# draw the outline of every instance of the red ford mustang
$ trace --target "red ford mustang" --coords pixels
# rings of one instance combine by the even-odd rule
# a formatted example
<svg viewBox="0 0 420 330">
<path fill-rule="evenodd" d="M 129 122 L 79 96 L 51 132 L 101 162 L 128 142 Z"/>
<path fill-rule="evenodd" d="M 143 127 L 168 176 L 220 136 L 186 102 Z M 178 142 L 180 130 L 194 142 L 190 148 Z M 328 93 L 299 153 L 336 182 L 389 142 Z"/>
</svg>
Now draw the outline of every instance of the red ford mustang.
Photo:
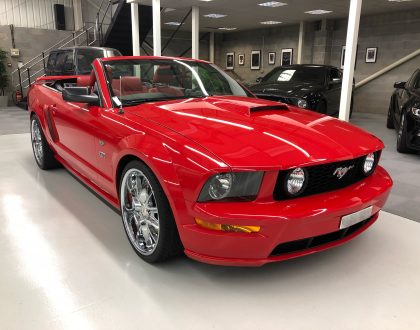
<svg viewBox="0 0 420 330">
<path fill-rule="evenodd" d="M 258 99 L 213 64 L 190 59 L 157 57 L 117 57 L 95 60 L 91 76 L 42 77 L 32 86 L 29 93 L 32 144 L 36 163 L 43 169 L 53 168 L 60 163 L 115 207 L 121 210 L 123 224 L 131 245 L 139 256 L 149 262 L 163 261 L 183 250 L 191 258 L 211 264 L 256 266 L 313 253 L 344 243 L 361 233 L 375 221 L 389 194 L 392 184 L 390 176 L 378 164 L 383 144 L 379 139 L 358 128 L 333 118 L 279 103 Z"/>
</svg>

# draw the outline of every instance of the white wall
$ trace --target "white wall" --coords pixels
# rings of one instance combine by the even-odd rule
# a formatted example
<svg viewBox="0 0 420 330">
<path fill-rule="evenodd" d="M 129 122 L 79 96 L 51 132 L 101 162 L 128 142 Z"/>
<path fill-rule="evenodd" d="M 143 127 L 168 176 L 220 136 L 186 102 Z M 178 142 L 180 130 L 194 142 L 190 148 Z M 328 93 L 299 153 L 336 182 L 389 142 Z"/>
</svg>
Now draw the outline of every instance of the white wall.
<svg viewBox="0 0 420 330">
<path fill-rule="evenodd" d="M 17 27 L 41 28 L 44 29 L 55 29 L 54 13 L 53 8 L 53 4 L 63 4 L 65 8 L 66 30 L 74 30 L 74 21 L 72 0 L 0 0 L 0 25 L 7 25 L 12 24 Z"/>
</svg>

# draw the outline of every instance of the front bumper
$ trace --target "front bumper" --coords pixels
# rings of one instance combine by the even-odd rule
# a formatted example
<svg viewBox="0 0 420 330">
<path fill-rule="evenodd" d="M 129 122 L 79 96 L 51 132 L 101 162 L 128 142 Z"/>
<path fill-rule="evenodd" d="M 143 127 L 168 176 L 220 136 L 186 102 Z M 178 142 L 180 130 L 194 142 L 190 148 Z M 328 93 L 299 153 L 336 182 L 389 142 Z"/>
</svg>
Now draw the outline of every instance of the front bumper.
<svg viewBox="0 0 420 330">
<path fill-rule="evenodd" d="M 209 222 L 242 225 L 254 225 L 261 226 L 260 232 L 251 234 L 241 233 L 229 233 L 205 229 L 194 224 L 183 225 L 182 236 L 186 254 L 193 259 L 210 264 L 238 266 L 260 266 L 266 263 L 289 259 L 317 252 L 343 243 L 358 235 L 370 226 L 378 218 L 378 213 L 385 203 L 392 187 L 392 180 L 388 174 L 383 168 L 379 166 L 370 177 L 345 188 L 325 193 L 283 201 L 231 203 L 194 203 L 189 211 L 190 216 L 202 219 Z M 273 250 L 280 244 L 323 235 L 339 231 L 341 216 L 355 212 L 373 205 L 373 216 L 359 228 L 347 236 L 321 245 L 283 254 L 273 254 Z"/>
</svg>

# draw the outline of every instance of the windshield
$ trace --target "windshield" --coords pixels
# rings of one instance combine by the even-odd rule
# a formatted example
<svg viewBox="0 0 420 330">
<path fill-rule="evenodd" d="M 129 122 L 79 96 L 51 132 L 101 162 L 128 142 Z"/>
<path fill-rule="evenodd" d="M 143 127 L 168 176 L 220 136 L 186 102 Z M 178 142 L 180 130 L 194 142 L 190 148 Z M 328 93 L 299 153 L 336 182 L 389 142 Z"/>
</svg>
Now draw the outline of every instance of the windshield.
<svg viewBox="0 0 420 330">
<path fill-rule="evenodd" d="M 105 69 L 112 96 L 117 96 L 123 104 L 130 104 L 184 98 L 204 97 L 212 95 L 223 95 L 252 96 L 233 79 L 214 65 L 205 63 L 186 60 L 164 59 L 126 59 L 120 60 L 104 61 Z"/>
<path fill-rule="evenodd" d="M 293 67 L 285 68 L 279 67 L 274 69 L 263 78 L 261 82 L 270 83 L 274 83 L 297 82 L 307 82 L 323 84 L 325 81 L 325 74 L 326 70 L 321 67 Z"/>
</svg>

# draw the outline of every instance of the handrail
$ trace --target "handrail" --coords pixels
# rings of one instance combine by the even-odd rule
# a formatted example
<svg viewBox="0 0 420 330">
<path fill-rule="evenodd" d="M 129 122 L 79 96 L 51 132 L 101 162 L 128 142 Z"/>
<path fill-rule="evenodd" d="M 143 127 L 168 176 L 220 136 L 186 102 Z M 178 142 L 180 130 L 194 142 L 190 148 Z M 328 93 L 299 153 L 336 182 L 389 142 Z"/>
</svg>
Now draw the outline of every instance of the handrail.
<svg viewBox="0 0 420 330">
<path fill-rule="evenodd" d="M 66 37 L 59 42 L 54 45 L 21 66 L 12 72 L 12 80 L 13 78 L 13 74 L 18 73 L 19 75 L 19 83 L 14 86 L 16 88 L 20 87 L 22 94 L 24 89 L 29 87 L 31 83 L 30 82 L 31 78 L 39 74 L 40 72 L 45 70 L 45 59 L 48 55 L 49 52 L 53 47 L 58 45 L 67 39 L 69 37 Z M 75 41 L 84 35 L 86 35 L 86 40 L 82 40 L 89 46 L 96 42 L 96 32 L 94 29 L 94 39 L 91 41 L 89 41 L 89 34 L 94 27 L 89 27 L 91 28 L 76 31 L 72 33 L 73 38 L 61 45 L 58 49 L 60 49 L 64 47 L 70 43 Z M 22 80 L 22 73 L 29 70 L 43 61 L 44 63 L 43 67 L 34 73 L 32 74 L 28 74 L 28 78 Z M 30 66 L 27 65 L 38 58 L 41 58 Z M 22 85 L 29 80 L 29 84 L 26 86 Z M 76 33 L 81 32 L 78 34 Z"/>
<path fill-rule="evenodd" d="M 57 47 L 56 46 L 60 44 L 70 37 L 73 36 L 73 38 L 68 41 L 63 46 L 62 44 L 59 48 L 61 48 L 71 42 L 75 40 L 88 31 L 92 30 L 93 26 L 87 29 L 81 29 L 71 33 L 71 34 L 64 38 L 59 41 L 42 52 L 45 54 L 47 53 L 52 49 L 57 48 Z M 21 68 L 26 66 L 37 58 L 42 56 L 42 53 L 34 57 L 25 63 L 18 69 L 13 70 L 11 73 L 12 74 L 16 73 Z M 74 35 L 79 32 L 81 32 L 79 35 Z M 34 65 L 38 63 L 33 64 Z"/>
<path fill-rule="evenodd" d="M 15 85 L 15 88 L 19 88 L 23 96 L 23 91 L 30 87 L 34 79 L 41 75 L 44 70 L 45 73 L 46 64 L 46 60 L 53 49 L 60 49 L 72 43 L 74 46 L 84 44 L 89 46 L 98 41 L 102 44 L 103 40 L 103 25 L 111 25 L 104 21 L 108 14 L 111 7 L 110 18 L 112 23 L 113 20 L 112 5 L 117 4 L 123 4 L 126 2 L 122 0 L 102 0 L 97 12 L 95 21 L 90 27 L 86 27 L 92 22 L 84 22 L 83 28 L 73 32 L 64 38 L 54 44 L 16 69 L 11 72 L 12 86 L 15 77 L 19 83 Z M 100 12 L 103 8 L 105 1 L 108 2 L 104 13 Z M 90 37 L 90 34 L 93 30 L 93 41 Z M 32 73 L 32 69 L 37 71 Z M 39 63 L 43 64 L 41 68 Z M 26 75 L 25 79 L 22 78 Z M 17 77 L 15 76 L 17 72 Z"/>
<path fill-rule="evenodd" d="M 419 55 L 420 55 L 420 49 L 417 49 L 417 50 L 413 52 L 391 64 L 373 74 L 362 80 L 354 86 L 356 87 L 354 88 L 358 88 L 366 84 L 380 76 L 401 65 L 415 57 Z"/>
</svg>

